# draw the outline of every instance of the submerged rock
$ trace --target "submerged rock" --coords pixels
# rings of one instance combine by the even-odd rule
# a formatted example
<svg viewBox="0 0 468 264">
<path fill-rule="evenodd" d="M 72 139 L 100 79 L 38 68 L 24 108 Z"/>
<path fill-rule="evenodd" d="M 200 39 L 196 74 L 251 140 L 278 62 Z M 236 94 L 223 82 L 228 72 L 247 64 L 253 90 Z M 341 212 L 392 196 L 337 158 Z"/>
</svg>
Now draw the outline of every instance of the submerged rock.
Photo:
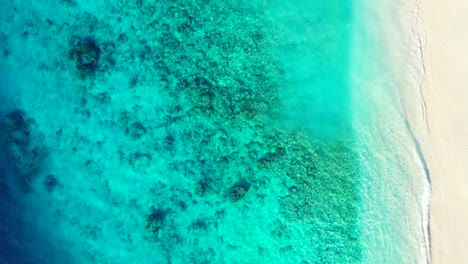
<svg viewBox="0 0 468 264">
<path fill-rule="evenodd" d="M 48 175 L 44 181 L 44 184 L 48 192 L 52 192 L 54 189 L 58 184 L 58 182 L 54 175 L 50 174 L 51 175 Z"/>
<path fill-rule="evenodd" d="M 84 38 L 79 38 L 73 41 L 71 50 L 69 52 L 69 58 L 75 62 L 77 68 L 80 72 L 83 78 L 84 77 L 88 76 L 94 73 L 98 68 L 101 52 L 101 50 L 98 45 L 94 39 L 90 37 Z"/>
<path fill-rule="evenodd" d="M 151 155 L 147 153 L 136 153 L 131 156 L 129 161 L 132 167 L 135 171 L 144 170 L 144 169 L 149 167 L 152 159 Z"/>
<path fill-rule="evenodd" d="M 208 179 L 203 179 L 199 181 L 198 181 L 195 186 L 195 194 L 199 196 L 204 196 L 208 193 L 207 192 L 211 190 L 211 181 Z"/>
<path fill-rule="evenodd" d="M 228 193 L 228 195 L 231 200 L 231 201 L 236 202 L 243 198 L 246 195 L 250 188 L 250 184 L 245 180 L 241 180 L 231 187 Z"/>
<path fill-rule="evenodd" d="M 164 138 L 164 143 L 163 141 L 164 147 L 168 150 L 172 150 L 174 147 L 175 143 L 175 139 L 173 135 L 170 134 L 168 135 Z"/>
<path fill-rule="evenodd" d="M 138 139 L 140 138 L 147 133 L 147 129 L 139 122 L 136 122 L 134 123 L 128 127 L 127 128 L 125 132 L 129 136 L 133 139 Z"/>
<path fill-rule="evenodd" d="M 37 177 L 44 159 L 47 157 L 48 152 L 43 145 L 43 135 L 37 133 L 34 120 L 26 117 L 26 113 L 22 110 L 18 109 L 14 109 L 4 116 L 0 121 L 0 136 L 1 142 L 0 146 L 6 150 L 6 159 L 13 165 L 13 169 L 21 185 L 27 189 L 33 180 Z"/>
<path fill-rule="evenodd" d="M 155 235 L 159 234 L 158 233 L 162 228 L 168 213 L 166 210 L 160 209 L 155 209 L 154 206 L 151 210 L 152 212 L 148 215 L 146 223 L 146 227 L 149 231 Z"/>
</svg>

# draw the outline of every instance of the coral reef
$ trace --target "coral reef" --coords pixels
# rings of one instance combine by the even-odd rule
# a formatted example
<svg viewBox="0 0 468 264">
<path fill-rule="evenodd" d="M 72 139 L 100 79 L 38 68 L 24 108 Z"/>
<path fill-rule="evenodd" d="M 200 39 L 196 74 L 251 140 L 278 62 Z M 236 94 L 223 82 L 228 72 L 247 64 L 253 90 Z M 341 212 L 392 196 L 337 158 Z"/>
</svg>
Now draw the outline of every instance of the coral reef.
<svg viewBox="0 0 468 264">
<path fill-rule="evenodd" d="M 72 39 L 71 48 L 68 55 L 70 59 L 74 61 L 79 72 L 81 77 L 92 76 L 98 68 L 101 55 L 101 50 L 97 43 L 93 38 L 89 37 L 83 38 L 76 37 Z"/>
<path fill-rule="evenodd" d="M 14 109 L 5 115 L 0 121 L 0 129 L 1 133 L 0 137 L 2 146 L 7 152 L 7 158 L 11 161 L 14 166 L 14 173 L 18 175 L 20 184 L 26 189 L 28 189 L 31 181 L 37 178 L 38 176 L 44 161 L 48 154 L 47 150 L 43 144 L 43 137 L 37 130 L 34 120 L 27 118 L 25 112 L 19 109 Z"/>
<path fill-rule="evenodd" d="M 133 139 L 138 139 L 144 135 L 146 134 L 147 130 L 140 122 L 135 122 L 126 128 L 126 129 L 125 133 Z"/>
<path fill-rule="evenodd" d="M 163 225 L 167 217 L 168 212 L 167 210 L 159 209 L 155 209 L 153 206 L 151 209 L 151 213 L 148 215 L 146 223 L 146 228 L 152 233 L 157 236 L 159 232 L 163 227 Z"/>
<path fill-rule="evenodd" d="M 54 175 L 50 174 L 44 179 L 44 185 L 46 189 L 48 192 L 52 192 L 57 185 L 59 184 L 58 181 Z"/>
<path fill-rule="evenodd" d="M 115 44 L 111 42 L 105 42 L 99 43 L 96 38 L 89 36 L 85 37 L 73 36 L 69 43 L 68 59 L 72 61 L 75 65 L 81 79 L 95 78 L 97 72 L 103 72 L 107 71 L 117 63 L 113 57 L 116 50 Z M 88 14 L 90 21 L 97 20 Z"/>
<path fill-rule="evenodd" d="M 228 195 L 231 200 L 231 201 L 236 202 L 243 198 L 246 195 L 250 188 L 250 185 L 246 180 L 242 179 L 242 180 L 233 185 L 229 190 Z"/>
<path fill-rule="evenodd" d="M 282 91 L 292 85 L 274 50 L 281 45 L 291 45 L 258 13 L 268 1 L 252 1 L 248 4 L 241 1 L 136 1 L 118 0 L 107 14 L 105 21 L 90 13 L 77 11 L 75 25 L 64 25 L 72 29 L 85 28 L 73 33 L 89 37 L 74 37 L 63 45 L 68 52 L 71 70 L 67 78 L 74 79 L 69 90 L 61 90 L 56 94 L 74 103 L 70 111 L 63 105 L 63 123 L 53 129 L 55 140 L 67 147 L 60 148 L 81 172 L 69 177 L 79 183 L 72 187 L 76 192 L 89 191 L 90 206 L 74 201 L 58 201 L 66 209 L 71 203 L 81 210 L 68 209 L 71 225 L 79 230 L 90 256 L 89 263 L 115 263 L 104 256 L 96 242 L 111 233 L 119 246 L 126 244 L 128 252 L 138 252 L 133 246 L 138 243 L 148 243 L 137 249 L 151 248 L 150 254 L 156 255 L 155 263 L 222 263 L 234 255 L 247 255 L 245 262 L 293 256 L 289 263 L 314 262 L 321 255 L 324 264 L 333 256 L 347 255 L 346 263 L 356 263 L 359 257 L 347 253 L 356 251 L 357 201 L 353 150 L 343 146 L 354 144 L 346 141 L 330 144 L 316 142 L 313 135 L 277 121 L 285 107 Z M 37 176 L 45 155 L 33 122 L 20 109 L 7 115 L 2 122 L 2 140 L 22 176 L 28 183 Z M 54 175 L 42 176 L 41 187 L 59 197 L 66 179 L 56 178 L 63 173 L 53 169 Z M 61 0 L 71 13 L 77 2 Z M 95 215 L 97 219 L 80 219 L 82 211 Z M 96 210 L 92 205 L 106 203 L 105 210 Z M 315 242 L 323 237 L 328 239 L 324 247 Z M 96 221 L 104 221 L 106 228 L 94 227 Z M 69 40 L 71 35 L 61 34 L 64 39 Z M 129 17 L 133 20 L 121 21 Z"/>
</svg>

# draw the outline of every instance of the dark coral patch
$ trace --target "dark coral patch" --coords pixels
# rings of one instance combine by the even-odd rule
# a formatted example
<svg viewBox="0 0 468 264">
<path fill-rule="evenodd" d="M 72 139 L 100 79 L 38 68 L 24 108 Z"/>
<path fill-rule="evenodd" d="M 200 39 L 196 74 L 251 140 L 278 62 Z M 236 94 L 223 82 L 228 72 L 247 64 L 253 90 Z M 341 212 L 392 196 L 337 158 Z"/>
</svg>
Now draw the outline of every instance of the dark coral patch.
<svg viewBox="0 0 468 264">
<path fill-rule="evenodd" d="M 127 127 L 125 131 L 127 135 L 131 137 L 133 139 L 138 139 L 140 138 L 147 133 L 147 129 L 139 122 L 136 122 Z"/>
<path fill-rule="evenodd" d="M 48 175 L 44 181 L 44 185 L 48 192 L 52 192 L 54 189 L 58 184 L 58 182 L 54 175 L 50 175 L 52 174 Z"/>
<path fill-rule="evenodd" d="M 25 117 L 25 112 L 19 109 L 15 109 L 7 114 L 4 120 L 4 124 L 5 132 L 9 132 L 11 141 L 17 144 L 25 144 L 29 141 L 30 137 L 30 132 Z"/>
<path fill-rule="evenodd" d="M 243 198 L 246 195 L 250 188 L 250 185 L 245 179 L 241 180 L 232 186 L 229 190 L 228 195 L 231 200 L 231 201 L 236 202 Z"/>
<path fill-rule="evenodd" d="M 80 38 L 72 40 L 72 47 L 69 53 L 69 58 L 75 62 L 77 68 L 80 72 L 81 76 L 84 77 L 94 74 L 94 73 L 98 68 L 101 54 L 101 50 L 97 43 L 94 39 L 90 37 Z"/>
<path fill-rule="evenodd" d="M 162 228 L 168 213 L 167 210 L 159 209 L 155 209 L 155 207 L 151 208 L 151 213 L 148 215 L 146 223 L 146 228 L 152 233 L 156 235 L 158 234 L 158 233 Z"/>
<path fill-rule="evenodd" d="M 5 150 L 6 158 L 9 163 L 13 165 L 13 171 L 18 177 L 19 182 L 27 190 L 32 181 L 37 177 L 43 162 L 48 153 L 45 147 L 42 145 L 43 141 L 43 136 L 36 131 L 36 125 L 34 119 L 28 118 L 23 110 L 17 109 L 12 110 L 0 119 L 0 146 Z"/>
</svg>

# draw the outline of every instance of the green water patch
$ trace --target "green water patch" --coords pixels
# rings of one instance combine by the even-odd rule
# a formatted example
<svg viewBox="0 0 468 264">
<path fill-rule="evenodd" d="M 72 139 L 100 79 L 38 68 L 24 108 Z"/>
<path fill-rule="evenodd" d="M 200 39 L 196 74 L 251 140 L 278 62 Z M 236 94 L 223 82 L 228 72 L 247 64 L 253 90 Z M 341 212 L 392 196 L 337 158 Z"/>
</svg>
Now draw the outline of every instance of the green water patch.
<svg viewBox="0 0 468 264">
<path fill-rule="evenodd" d="M 335 0 L 316 3 L 311 3 L 296 1 L 274 1 L 270 10 L 266 11 L 266 18 L 275 30 L 278 37 L 273 49 L 285 69 L 287 82 L 282 87 L 280 95 L 285 107 L 282 112 L 281 122 L 305 130 L 316 138 L 332 140 L 346 138 L 352 138 L 352 121 L 351 93 L 349 85 L 350 65 L 349 60 L 353 27 L 353 17 L 352 2 Z"/>
</svg>

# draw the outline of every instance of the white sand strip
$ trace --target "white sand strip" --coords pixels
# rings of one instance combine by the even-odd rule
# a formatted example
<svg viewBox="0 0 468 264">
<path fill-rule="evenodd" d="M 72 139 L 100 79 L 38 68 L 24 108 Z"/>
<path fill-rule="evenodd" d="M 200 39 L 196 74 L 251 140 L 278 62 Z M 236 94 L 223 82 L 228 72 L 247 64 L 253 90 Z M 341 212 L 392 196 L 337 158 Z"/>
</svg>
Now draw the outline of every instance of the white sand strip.
<svg viewBox="0 0 468 264">
<path fill-rule="evenodd" d="M 468 263 L 468 112 L 468 1 L 464 0 L 421 0 L 422 17 L 426 40 L 423 50 L 423 56 L 425 68 L 425 84 L 423 90 L 423 95 L 426 107 L 425 127 L 428 146 L 426 146 L 432 183 L 431 216 L 430 227 L 432 264 Z"/>
</svg>

